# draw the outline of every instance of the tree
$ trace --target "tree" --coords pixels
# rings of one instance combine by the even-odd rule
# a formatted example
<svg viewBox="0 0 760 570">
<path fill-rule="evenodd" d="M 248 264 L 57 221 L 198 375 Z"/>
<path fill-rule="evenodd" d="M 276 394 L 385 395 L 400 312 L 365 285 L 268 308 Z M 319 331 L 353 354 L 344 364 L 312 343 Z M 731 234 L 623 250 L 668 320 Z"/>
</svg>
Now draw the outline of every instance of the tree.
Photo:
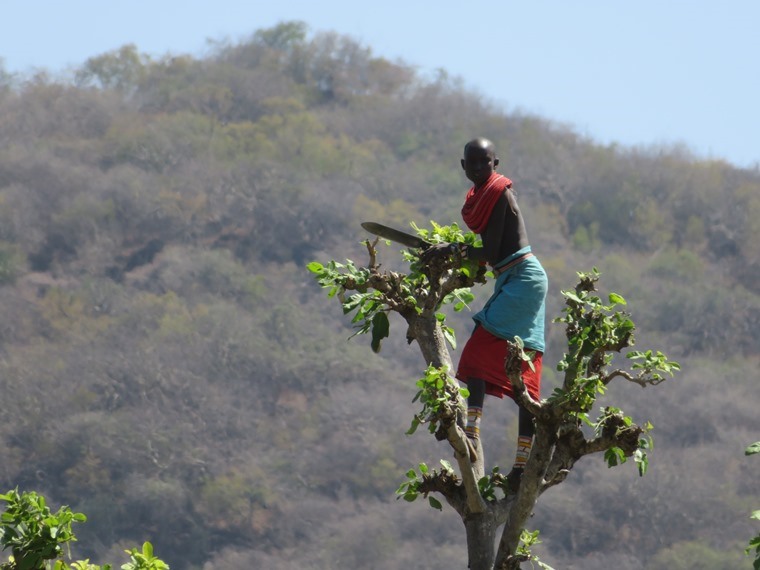
<svg viewBox="0 0 760 570">
<path fill-rule="evenodd" d="M 595 420 L 588 416 L 597 399 L 617 377 L 643 386 L 656 385 L 680 368 L 659 351 L 627 351 L 630 367 L 620 366 L 614 355 L 634 345 L 634 325 L 628 314 L 615 308 L 627 304 L 621 296 L 611 292 L 606 303 L 597 295 L 598 270 L 580 274 L 575 290 L 562 292 L 567 302 L 562 316 L 555 320 L 565 324 L 569 348 L 557 368 L 565 373 L 563 383 L 548 398 L 538 401 L 529 395 L 521 377 L 521 360 L 528 360 L 519 337 L 510 342 L 512 356 L 504 365 L 515 389 L 516 400 L 533 414 L 537 436 L 518 492 L 511 492 L 498 467 L 486 474 L 484 454 L 479 447 L 476 461 L 471 461 L 463 423 L 466 393 L 451 376 L 452 364 L 446 341 L 456 342 L 441 307 L 452 302 L 457 311 L 473 298 L 470 287 L 487 279 L 485 267 L 457 257 L 433 260 L 426 266 L 419 261 L 420 250 L 405 250 L 404 257 L 411 264 L 408 274 L 380 269 L 376 240 L 366 243 L 369 260 L 367 266 L 359 268 L 354 262 L 311 263 L 308 267 L 320 284 L 341 301 L 345 314 L 352 313 L 358 334 L 370 333 L 372 348 L 379 352 L 381 341 L 389 335 L 389 312 L 397 313 L 407 322 L 407 341 L 416 341 L 428 368 L 417 384 L 419 391 L 414 399 L 422 404 L 422 410 L 414 416 L 409 433 L 425 423 L 438 440 L 446 440 L 455 451 L 459 474 L 444 460 L 438 470 L 423 464 L 407 472 L 407 480 L 397 491 L 408 502 L 425 496 L 434 508 L 443 508 L 433 494 L 440 494 L 460 516 L 466 529 L 469 566 L 472 570 L 517 569 L 523 561 L 539 562 L 529 549 L 537 542 L 538 532 L 526 531 L 525 524 L 541 494 L 565 480 L 576 461 L 589 454 L 603 453 L 609 467 L 634 459 L 642 476 L 646 472 L 651 424 L 637 425 L 617 407 L 606 406 Z M 456 226 L 433 225 L 432 230 L 415 228 L 419 236 L 433 243 L 452 242 L 477 243 L 477 235 L 463 232 Z M 498 548 L 494 548 L 498 528 L 504 525 Z"/>
<path fill-rule="evenodd" d="M 93 83 L 107 89 L 114 89 L 128 94 L 137 87 L 144 76 L 146 67 L 150 62 L 150 57 L 140 53 L 134 44 L 127 44 L 116 50 L 88 59 L 76 75 L 76 80 L 78 84 L 83 86 Z"/>
</svg>

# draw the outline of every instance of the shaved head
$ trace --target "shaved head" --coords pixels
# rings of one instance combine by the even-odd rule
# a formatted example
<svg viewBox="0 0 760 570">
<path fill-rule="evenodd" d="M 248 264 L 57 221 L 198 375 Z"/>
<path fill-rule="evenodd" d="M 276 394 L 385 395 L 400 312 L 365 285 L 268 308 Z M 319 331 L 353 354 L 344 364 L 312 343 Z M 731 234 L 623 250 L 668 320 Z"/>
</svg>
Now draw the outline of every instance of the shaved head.
<svg viewBox="0 0 760 570">
<path fill-rule="evenodd" d="M 499 159 L 496 157 L 494 144 L 491 141 L 482 137 L 478 137 L 469 141 L 464 147 L 464 157 L 460 162 L 468 179 L 472 181 L 476 186 L 485 182 L 495 170 L 499 163 Z"/>
<path fill-rule="evenodd" d="M 495 148 L 493 143 L 489 140 L 485 138 L 481 137 L 477 137 L 467 142 L 464 148 L 464 154 L 467 155 L 468 151 L 477 149 L 478 150 L 485 151 L 495 157 Z"/>
<path fill-rule="evenodd" d="M 496 157 L 496 148 L 491 141 L 482 137 L 476 137 L 473 139 L 464 146 L 464 154 L 466 155 L 468 151 L 475 150 L 484 151 L 492 156 Z"/>
</svg>

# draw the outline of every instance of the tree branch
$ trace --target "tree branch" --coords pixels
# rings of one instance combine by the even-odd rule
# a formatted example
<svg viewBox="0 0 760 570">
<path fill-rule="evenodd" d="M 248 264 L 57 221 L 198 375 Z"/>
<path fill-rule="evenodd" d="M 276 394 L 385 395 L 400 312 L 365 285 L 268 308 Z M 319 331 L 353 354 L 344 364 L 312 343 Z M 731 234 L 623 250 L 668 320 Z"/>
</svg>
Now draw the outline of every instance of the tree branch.
<svg viewBox="0 0 760 570">
<path fill-rule="evenodd" d="M 495 568 L 519 568 L 519 562 L 515 557 L 525 523 L 531 515 L 539 496 L 543 491 L 545 487 L 543 483 L 553 455 L 553 449 L 556 438 L 556 432 L 551 422 L 537 421 L 535 441 L 522 478 L 518 492 L 510 507 L 507 520 L 504 527 L 497 552 Z"/>
<path fill-rule="evenodd" d="M 600 434 L 592 439 L 587 439 L 578 425 L 564 424 L 560 432 L 542 487 L 541 493 L 553 486 L 560 483 L 565 479 L 576 462 L 584 456 L 600 452 L 604 452 L 613 447 L 617 447 L 621 449 L 626 457 L 632 456 L 639 447 L 639 439 L 644 430 L 635 424 L 628 425 L 621 414 L 612 414 L 605 419 Z"/>
<path fill-rule="evenodd" d="M 666 377 L 659 377 L 655 378 L 651 377 L 647 377 L 645 373 L 634 375 L 622 369 L 617 369 L 604 376 L 602 380 L 605 385 L 607 385 L 616 377 L 621 377 L 632 383 L 637 384 L 644 388 L 651 385 L 657 385 L 665 381 Z"/>
<path fill-rule="evenodd" d="M 467 437 L 460 427 L 454 422 L 448 426 L 447 433 L 447 439 L 452 447 L 455 451 L 455 457 L 459 466 L 466 497 L 467 510 L 471 514 L 477 514 L 485 512 L 486 505 L 478 486 L 478 478 L 476 474 L 476 465 L 470 461 L 468 445 L 465 438 Z M 478 462 L 482 462 L 482 457 L 478 456 Z"/>
<path fill-rule="evenodd" d="M 536 418 L 540 418 L 544 420 L 548 420 L 552 418 L 548 408 L 541 402 L 534 399 L 529 393 L 522 377 L 522 365 L 524 354 L 525 354 L 521 346 L 515 342 L 507 340 L 508 350 L 508 355 L 505 361 L 505 372 L 512 385 L 514 398 L 517 403 L 526 409 Z"/>
<path fill-rule="evenodd" d="M 466 513 L 466 506 L 467 502 L 464 489 L 455 474 L 447 471 L 435 471 L 431 474 L 424 474 L 418 489 L 426 498 L 429 493 L 434 492 L 440 493 L 444 497 L 447 502 L 460 516 L 464 517 Z"/>
</svg>

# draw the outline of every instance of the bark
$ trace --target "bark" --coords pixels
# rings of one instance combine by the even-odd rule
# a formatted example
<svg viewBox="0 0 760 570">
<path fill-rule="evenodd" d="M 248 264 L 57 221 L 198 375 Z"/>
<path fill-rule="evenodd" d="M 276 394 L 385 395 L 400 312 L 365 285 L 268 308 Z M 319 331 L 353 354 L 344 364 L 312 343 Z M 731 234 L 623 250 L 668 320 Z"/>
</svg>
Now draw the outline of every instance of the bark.
<svg viewBox="0 0 760 570">
<path fill-rule="evenodd" d="M 426 364 L 431 364 L 438 368 L 445 366 L 451 372 L 453 368 L 451 358 L 446 346 L 446 342 L 438 322 L 434 316 L 424 315 L 418 315 L 414 313 L 409 315 L 403 315 L 408 323 L 407 336 L 407 341 L 411 343 L 414 340 L 416 340 Z"/>
<path fill-rule="evenodd" d="M 517 496 L 510 509 L 508 519 L 504 527 L 498 549 L 495 562 L 495 568 L 502 569 L 519 568 L 520 560 L 516 557 L 522 531 L 525 527 L 525 523 L 531 515 L 539 497 L 544 489 L 542 484 L 552 457 L 554 437 L 554 430 L 552 425 L 544 422 L 537 422 L 535 441 L 522 480 Z"/>
<path fill-rule="evenodd" d="M 477 446 L 478 459 L 473 463 L 470 459 L 464 431 L 464 410 L 459 410 L 459 417 L 449 417 L 444 431 L 446 439 L 454 450 L 462 479 L 461 485 L 455 490 L 448 485 L 443 484 L 437 489 L 460 515 L 464 523 L 466 532 L 469 566 L 470 570 L 492 570 L 495 553 L 494 547 L 496 534 L 499 524 L 503 523 L 496 516 L 505 509 L 495 508 L 483 499 L 478 488 L 478 480 L 484 476 L 484 457 L 482 445 Z M 452 371 L 451 359 L 438 322 L 435 318 L 418 315 L 412 315 L 406 318 L 409 325 L 407 336 L 409 341 L 416 340 L 426 362 L 438 367 L 445 365 Z"/>
<path fill-rule="evenodd" d="M 478 486 L 478 481 L 482 476 L 483 455 L 482 446 L 479 446 L 480 453 L 476 462 L 471 462 L 469 456 L 469 451 L 465 440 L 466 436 L 458 425 L 451 425 L 447 431 L 449 442 L 456 451 L 456 458 L 459 466 L 464 488 L 466 493 L 466 508 L 465 512 L 474 515 L 486 512 L 486 504 L 480 494 Z"/>
<path fill-rule="evenodd" d="M 494 566 L 494 557 L 495 553 L 494 546 L 497 528 L 497 524 L 492 514 L 488 512 L 464 518 L 464 523 L 466 532 L 468 551 L 468 568 L 471 570 L 492 570 Z"/>
<path fill-rule="evenodd" d="M 467 508 L 469 512 L 476 513 L 483 512 L 485 507 L 477 486 L 477 482 L 483 475 L 484 460 L 481 446 L 479 446 L 478 460 L 474 463 L 470 461 L 466 438 L 464 431 L 466 409 L 461 405 L 450 418 L 443 418 L 443 434 L 441 438 L 447 439 L 455 452 L 455 457 L 460 468 L 464 487 L 467 493 Z M 416 314 L 406 319 L 409 324 L 407 335 L 408 340 L 416 340 L 426 362 L 436 367 L 446 366 L 450 372 L 453 368 L 451 359 L 440 327 L 435 317 L 427 317 Z"/>
</svg>

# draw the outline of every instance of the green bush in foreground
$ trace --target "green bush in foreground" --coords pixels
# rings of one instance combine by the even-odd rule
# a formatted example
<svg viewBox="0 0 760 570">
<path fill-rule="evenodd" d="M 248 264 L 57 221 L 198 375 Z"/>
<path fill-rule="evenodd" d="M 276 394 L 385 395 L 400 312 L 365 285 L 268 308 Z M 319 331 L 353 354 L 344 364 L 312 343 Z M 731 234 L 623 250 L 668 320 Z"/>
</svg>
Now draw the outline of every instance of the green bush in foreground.
<svg viewBox="0 0 760 570">
<path fill-rule="evenodd" d="M 70 564 L 64 560 L 63 546 L 77 540 L 71 526 L 75 522 L 86 522 L 85 514 L 72 512 L 69 507 L 64 506 L 54 513 L 49 508 L 44 497 L 34 492 L 19 493 L 16 488 L 0 496 L 0 500 L 5 501 L 6 507 L 0 518 L 0 545 L 3 551 L 10 549 L 11 554 L 7 562 L 0 563 L 0 570 L 111 570 L 111 565 L 107 564 L 102 566 L 90 564 L 89 560 L 77 561 Z M 126 552 L 130 555 L 130 561 L 121 566 L 121 570 L 169 570 L 169 565 L 154 556 L 152 544 L 145 542 L 140 550 L 136 548 Z"/>
</svg>

